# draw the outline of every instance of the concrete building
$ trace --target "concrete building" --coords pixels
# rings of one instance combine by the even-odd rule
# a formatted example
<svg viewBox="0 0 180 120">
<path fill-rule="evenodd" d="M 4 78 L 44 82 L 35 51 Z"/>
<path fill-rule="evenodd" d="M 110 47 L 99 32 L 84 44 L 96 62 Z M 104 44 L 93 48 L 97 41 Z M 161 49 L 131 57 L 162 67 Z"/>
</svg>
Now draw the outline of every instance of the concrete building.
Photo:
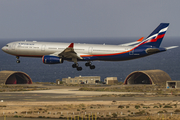
<svg viewBox="0 0 180 120">
<path fill-rule="evenodd" d="M 173 88 L 180 89 L 180 81 L 166 81 L 166 88 Z"/>
<path fill-rule="evenodd" d="M 66 78 L 62 78 L 62 82 L 64 83 L 71 84 L 95 84 L 100 82 L 100 76 L 81 76 L 72 78 L 70 77 Z"/>
<path fill-rule="evenodd" d="M 118 83 L 117 77 L 106 77 L 104 80 L 105 83 L 109 85 L 116 84 Z"/>
<path fill-rule="evenodd" d="M 161 70 L 145 70 L 143 71 L 135 71 L 128 75 L 125 80 L 124 83 L 124 85 L 140 84 L 144 84 L 157 85 L 166 86 L 166 81 L 172 81 L 169 75 L 165 72 Z"/>
<path fill-rule="evenodd" d="M 30 77 L 26 73 L 18 71 L 0 71 L 0 84 L 32 84 L 32 81 Z"/>
</svg>

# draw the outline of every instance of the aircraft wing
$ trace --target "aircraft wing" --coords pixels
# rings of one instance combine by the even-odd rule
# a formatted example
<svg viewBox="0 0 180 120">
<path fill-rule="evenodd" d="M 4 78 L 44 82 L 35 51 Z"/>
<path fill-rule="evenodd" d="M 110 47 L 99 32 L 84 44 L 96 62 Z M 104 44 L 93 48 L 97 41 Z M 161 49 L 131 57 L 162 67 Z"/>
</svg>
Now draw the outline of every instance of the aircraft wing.
<svg viewBox="0 0 180 120">
<path fill-rule="evenodd" d="M 140 39 L 134 42 L 127 43 L 123 44 L 118 45 L 120 46 L 127 46 L 134 45 L 141 42 L 144 38 L 145 37 L 141 37 Z"/>
<path fill-rule="evenodd" d="M 72 43 L 62 52 L 61 53 L 57 52 L 53 54 L 50 55 L 52 55 L 64 58 L 68 58 L 77 59 L 84 59 L 81 57 L 75 52 L 73 46 L 74 48 L 74 43 Z"/>
</svg>

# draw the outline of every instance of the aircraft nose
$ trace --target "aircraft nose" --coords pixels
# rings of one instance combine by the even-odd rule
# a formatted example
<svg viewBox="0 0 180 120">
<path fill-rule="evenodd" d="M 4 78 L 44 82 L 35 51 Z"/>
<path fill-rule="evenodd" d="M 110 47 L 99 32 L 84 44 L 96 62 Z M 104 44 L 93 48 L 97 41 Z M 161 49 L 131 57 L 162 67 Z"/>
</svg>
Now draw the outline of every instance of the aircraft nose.
<svg viewBox="0 0 180 120">
<path fill-rule="evenodd" d="M 2 51 L 5 51 L 5 47 L 2 47 Z"/>
</svg>

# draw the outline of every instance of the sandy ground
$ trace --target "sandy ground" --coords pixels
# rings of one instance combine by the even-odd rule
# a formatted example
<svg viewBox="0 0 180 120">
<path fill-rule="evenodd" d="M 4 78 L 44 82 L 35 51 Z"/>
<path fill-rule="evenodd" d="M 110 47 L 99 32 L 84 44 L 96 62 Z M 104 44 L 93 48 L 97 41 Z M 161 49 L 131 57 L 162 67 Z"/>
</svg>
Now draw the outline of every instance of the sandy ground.
<svg viewBox="0 0 180 120">
<path fill-rule="evenodd" d="M 172 118 L 176 118 L 180 119 L 180 114 L 175 114 L 175 110 L 180 109 L 180 102 L 178 101 L 152 101 L 154 102 L 146 101 L 140 101 L 142 102 L 136 101 L 129 102 L 125 101 L 95 101 L 89 102 L 85 101 L 81 101 L 71 102 L 63 101 L 61 102 L 9 102 L 1 102 L 0 105 L 0 116 L 7 115 L 5 116 L 12 117 L 36 117 L 53 118 L 68 117 L 68 118 L 77 116 L 84 117 L 84 119 L 88 115 L 101 118 L 102 117 L 113 117 L 113 114 L 117 114 L 117 117 L 129 117 L 131 118 L 141 116 L 147 117 L 151 116 L 159 117 L 168 116 Z M 165 108 L 167 104 L 173 108 Z M 139 108 L 134 107 L 139 105 Z M 162 111 L 162 113 L 157 114 L 159 113 L 158 112 Z"/>
<path fill-rule="evenodd" d="M 0 120 L 44 120 L 44 118 L 13 118 L 13 117 L 0 117 Z M 45 120 L 55 120 L 55 119 L 51 119 L 51 118 L 45 119 Z M 58 120 L 65 120 L 65 119 L 58 119 Z M 57 119 L 56 119 L 57 120 Z"/>
<path fill-rule="evenodd" d="M 0 120 L 5 118 L 3 118 L 3 116 L 7 116 L 7 120 L 11 117 L 16 118 L 14 117 L 22 118 L 23 117 L 43 118 L 43 119 L 48 118 L 66 118 L 70 119 L 71 117 L 77 119 L 80 117 L 89 119 L 89 115 L 90 116 L 94 118 L 109 118 L 113 119 L 117 118 L 138 119 L 170 119 L 174 120 L 176 119 L 180 119 L 180 101 L 178 100 L 173 100 L 145 101 L 141 100 L 123 101 L 87 101 L 32 101 L 22 101 L 18 100 L 20 101 L 6 101 L 0 102 Z M 24 94 L 28 95 L 28 93 L 36 93 L 61 94 L 65 94 L 65 95 L 61 97 L 66 97 L 66 95 L 74 97 L 83 96 L 93 96 L 107 94 L 144 94 L 142 93 L 137 93 L 131 92 L 133 93 L 125 92 L 114 92 L 82 91 L 78 91 L 79 88 L 64 88 L 62 89 L 43 90 L 33 91 L 23 91 L 23 93 Z M 22 93 L 22 92 L 11 92 L 12 94 L 15 93 Z"/>
</svg>

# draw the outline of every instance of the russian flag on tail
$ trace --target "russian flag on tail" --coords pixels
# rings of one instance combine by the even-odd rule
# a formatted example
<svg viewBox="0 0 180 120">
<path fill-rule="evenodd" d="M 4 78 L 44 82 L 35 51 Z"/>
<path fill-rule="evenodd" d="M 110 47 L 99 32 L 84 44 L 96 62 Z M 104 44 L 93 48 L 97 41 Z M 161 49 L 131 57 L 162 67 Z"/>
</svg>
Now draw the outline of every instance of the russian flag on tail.
<svg viewBox="0 0 180 120">
<path fill-rule="evenodd" d="M 163 39 L 163 37 L 164 37 L 169 25 L 169 23 L 161 23 L 147 38 L 141 43 L 144 43 L 140 45 L 148 45 L 156 48 L 160 48 L 159 47 Z"/>
</svg>

